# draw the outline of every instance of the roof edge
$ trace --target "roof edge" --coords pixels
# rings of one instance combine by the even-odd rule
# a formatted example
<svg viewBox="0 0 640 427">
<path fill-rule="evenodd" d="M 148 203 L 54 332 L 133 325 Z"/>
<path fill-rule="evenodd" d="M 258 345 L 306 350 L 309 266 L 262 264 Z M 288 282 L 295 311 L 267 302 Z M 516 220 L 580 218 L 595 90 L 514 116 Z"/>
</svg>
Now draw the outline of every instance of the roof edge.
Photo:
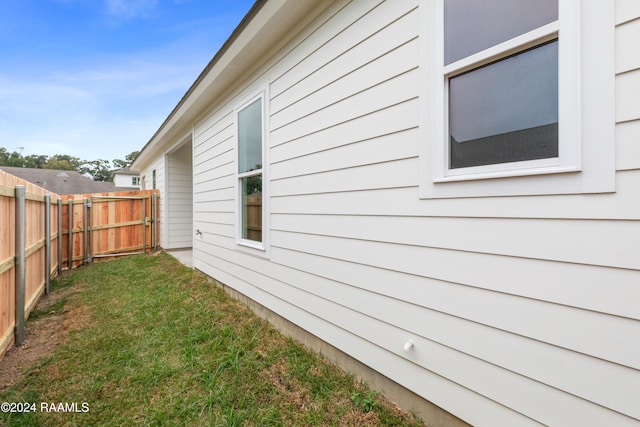
<svg viewBox="0 0 640 427">
<path fill-rule="evenodd" d="M 256 0 L 251 8 L 232 32 L 227 40 L 223 44 L 189 88 L 153 135 L 140 151 L 134 160 L 130 164 L 130 169 L 137 170 L 134 166 L 139 158 L 144 158 L 143 153 L 151 146 L 153 142 L 188 99 L 208 74 L 220 60 L 262 8 L 269 0 Z"/>
</svg>

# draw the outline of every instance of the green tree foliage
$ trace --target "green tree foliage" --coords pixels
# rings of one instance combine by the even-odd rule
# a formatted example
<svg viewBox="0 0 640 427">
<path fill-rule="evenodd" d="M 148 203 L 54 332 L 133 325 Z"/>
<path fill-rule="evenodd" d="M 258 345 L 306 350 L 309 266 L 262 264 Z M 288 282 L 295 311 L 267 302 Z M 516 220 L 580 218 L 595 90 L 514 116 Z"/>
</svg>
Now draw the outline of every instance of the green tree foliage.
<svg viewBox="0 0 640 427">
<path fill-rule="evenodd" d="M 24 159 L 21 153 L 21 147 L 20 151 L 16 151 L 10 152 L 6 149 L 4 147 L 0 147 L 0 166 L 24 167 Z"/>
<path fill-rule="evenodd" d="M 44 168 L 44 166 L 47 162 L 49 159 L 49 157 L 45 155 L 30 155 L 24 157 L 24 166 L 22 167 L 31 168 Z"/>
<path fill-rule="evenodd" d="M 82 166 L 84 162 L 79 158 L 67 155 L 58 155 L 56 154 L 48 159 L 42 167 L 44 169 L 67 170 L 78 171 Z"/>
<path fill-rule="evenodd" d="M 112 162 L 114 167 L 119 169 L 128 167 L 138 155 L 140 151 L 134 151 L 126 156 L 125 155 L 125 160 L 118 159 L 114 159 Z"/>
<path fill-rule="evenodd" d="M 99 159 L 97 160 L 89 161 L 84 163 L 79 172 L 83 173 L 89 173 L 95 181 L 99 181 L 108 182 L 112 181 L 111 169 L 109 160 Z"/>
<path fill-rule="evenodd" d="M 5 147 L 0 147 L 0 166 L 4 166 L 77 171 L 82 174 L 90 174 L 95 181 L 112 181 L 111 171 L 129 166 L 139 153 L 139 151 L 134 151 L 126 156 L 124 160 L 118 159 L 114 159 L 111 163 L 107 160 L 101 159 L 86 161 L 74 156 L 57 154 L 51 157 L 44 155 L 34 155 L 22 156 L 22 146 L 10 153 Z"/>
</svg>

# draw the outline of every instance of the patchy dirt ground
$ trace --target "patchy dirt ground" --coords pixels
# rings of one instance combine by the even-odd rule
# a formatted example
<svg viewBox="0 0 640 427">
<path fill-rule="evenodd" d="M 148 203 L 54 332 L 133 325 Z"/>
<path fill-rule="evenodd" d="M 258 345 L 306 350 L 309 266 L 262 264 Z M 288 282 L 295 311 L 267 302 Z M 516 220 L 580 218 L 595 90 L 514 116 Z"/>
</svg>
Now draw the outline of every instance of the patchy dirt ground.
<svg viewBox="0 0 640 427">
<path fill-rule="evenodd" d="M 25 342 L 19 347 L 11 346 L 0 360 L 0 391 L 7 389 L 22 379 L 25 370 L 33 366 L 35 362 L 51 354 L 56 347 L 67 339 L 70 331 L 80 328 L 86 319 L 82 308 L 71 307 L 66 304 L 63 309 L 56 311 L 54 305 L 79 290 L 79 286 L 74 286 L 55 291 L 42 297 L 34 311 L 47 312 L 50 308 L 52 311 L 34 320 L 28 320 L 26 324 Z"/>
</svg>

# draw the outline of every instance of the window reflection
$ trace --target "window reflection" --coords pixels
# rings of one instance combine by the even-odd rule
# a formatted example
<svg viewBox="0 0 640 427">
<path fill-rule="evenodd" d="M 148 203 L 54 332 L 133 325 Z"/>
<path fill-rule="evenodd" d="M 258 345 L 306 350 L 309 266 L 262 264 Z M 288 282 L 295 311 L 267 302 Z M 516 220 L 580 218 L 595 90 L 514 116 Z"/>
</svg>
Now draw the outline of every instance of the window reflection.
<svg viewBox="0 0 640 427">
<path fill-rule="evenodd" d="M 238 138 L 239 160 L 238 164 L 239 168 L 238 172 L 243 173 L 261 168 L 262 158 L 262 99 L 257 99 L 238 113 Z"/>
<path fill-rule="evenodd" d="M 241 178 L 242 194 L 242 239 L 252 240 L 262 242 L 262 175 L 255 175 L 249 177 Z"/>
<path fill-rule="evenodd" d="M 445 64 L 449 64 L 552 22 L 558 20 L 558 0 L 445 0 Z"/>
<path fill-rule="evenodd" d="M 558 42 L 554 41 L 449 79 L 450 169 L 458 168 L 557 157 L 558 154 Z"/>
</svg>

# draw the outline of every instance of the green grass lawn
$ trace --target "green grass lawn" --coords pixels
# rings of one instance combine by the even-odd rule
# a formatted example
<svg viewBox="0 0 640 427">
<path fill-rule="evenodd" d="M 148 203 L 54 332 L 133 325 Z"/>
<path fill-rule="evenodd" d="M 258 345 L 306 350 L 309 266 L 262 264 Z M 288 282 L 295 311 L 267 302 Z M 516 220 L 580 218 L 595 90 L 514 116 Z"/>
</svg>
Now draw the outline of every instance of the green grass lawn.
<svg viewBox="0 0 640 427">
<path fill-rule="evenodd" d="M 62 425 L 113 426 L 138 425 L 196 426 L 207 425 L 218 426 L 401 425 L 423 424 L 322 358 L 283 336 L 239 302 L 229 297 L 203 275 L 184 267 L 167 254 L 156 256 L 133 256 L 80 268 L 53 281 L 54 293 L 73 287 L 74 292 L 57 304 L 56 311 L 64 310 L 68 338 L 49 355 L 27 370 L 23 379 L 13 387 L 0 393 L 0 402 L 36 402 L 38 412 L 23 414 L 0 413 L 0 423 L 9 426 Z M 75 403 L 77 412 L 40 412 L 42 402 Z M 42 319 L 48 313 L 35 311 L 31 317 Z"/>
</svg>

